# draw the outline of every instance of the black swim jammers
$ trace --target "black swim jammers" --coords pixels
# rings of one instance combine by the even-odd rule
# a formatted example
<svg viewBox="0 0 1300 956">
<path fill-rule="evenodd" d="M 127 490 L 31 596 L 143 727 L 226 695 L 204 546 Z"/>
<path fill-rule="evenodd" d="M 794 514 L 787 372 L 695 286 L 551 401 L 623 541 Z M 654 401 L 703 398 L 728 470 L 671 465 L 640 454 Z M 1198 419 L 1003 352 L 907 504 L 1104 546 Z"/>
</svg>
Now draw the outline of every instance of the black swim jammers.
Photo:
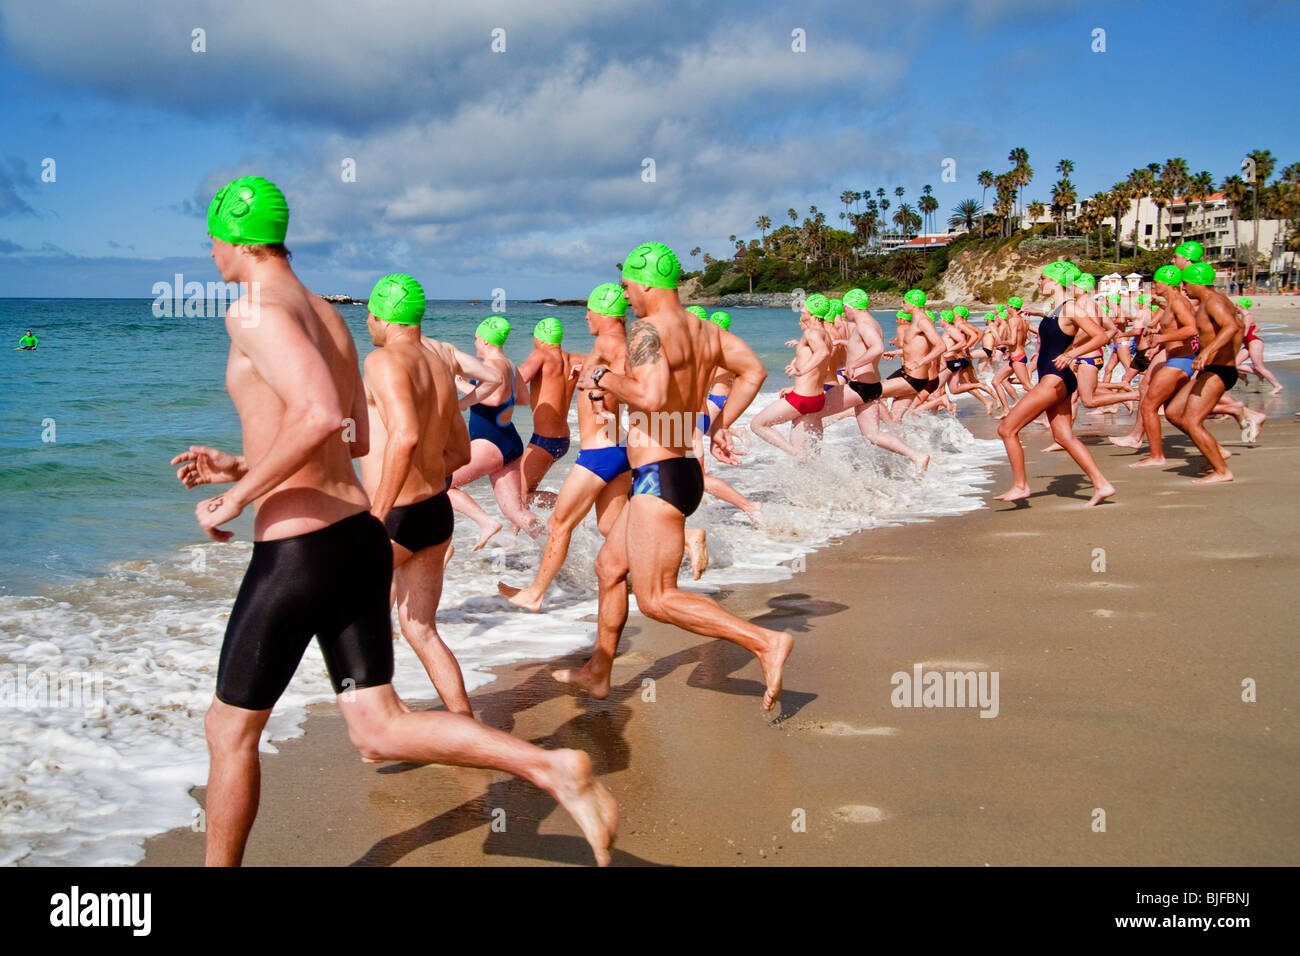
<svg viewBox="0 0 1300 956">
<path fill-rule="evenodd" d="M 395 542 L 413 553 L 428 547 L 442 544 L 450 540 L 454 529 L 454 513 L 448 497 L 445 491 L 423 500 L 409 505 L 392 507 L 384 522 L 388 536 Z"/>
<path fill-rule="evenodd" d="M 286 689 L 313 635 L 317 637 L 336 694 L 391 683 L 394 665 L 389 602 L 393 552 L 384 525 L 365 510 L 319 530 L 291 537 L 256 542 L 227 627 L 219 661 L 216 696 L 226 704 L 250 710 L 270 710 Z"/>
<path fill-rule="evenodd" d="M 666 458 L 632 470 L 632 484 L 628 498 L 638 495 L 650 495 L 666 501 L 688 517 L 698 508 L 704 494 L 704 476 L 699 460 L 694 457 Z"/>
</svg>

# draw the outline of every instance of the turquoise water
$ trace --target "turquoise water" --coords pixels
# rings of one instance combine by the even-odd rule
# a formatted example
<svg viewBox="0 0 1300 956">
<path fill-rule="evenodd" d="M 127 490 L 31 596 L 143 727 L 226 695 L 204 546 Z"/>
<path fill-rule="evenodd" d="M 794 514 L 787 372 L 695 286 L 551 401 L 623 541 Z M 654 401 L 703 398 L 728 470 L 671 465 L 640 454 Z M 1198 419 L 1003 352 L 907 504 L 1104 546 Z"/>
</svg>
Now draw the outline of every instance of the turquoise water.
<svg viewBox="0 0 1300 956">
<path fill-rule="evenodd" d="M 30 327 L 42 342 L 36 352 L 0 350 L 0 531 L 7 559 L 0 565 L 0 594 L 39 593 L 48 585 L 100 573 L 112 561 L 154 560 L 199 537 L 192 510 L 200 494 L 181 487 L 168 460 L 194 443 L 235 451 L 240 448 L 238 419 L 223 386 L 228 340 L 221 318 L 156 318 L 152 299 L 0 299 L 0 335 L 14 343 Z M 746 339 L 773 373 L 768 385 L 779 387 L 790 352 L 783 343 L 798 334 L 796 315 L 788 309 L 731 309 L 733 330 Z M 504 351 L 520 362 L 531 348 L 531 327 L 541 318 L 555 314 L 566 326 L 565 348 L 585 352 L 591 344 L 582 309 L 513 303 L 506 312 L 516 329 Z M 430 304 L 423 331 L 472 352 L 474 326 L 488 311 L 485 306 L 439 300 Z M 364 329 L 365 307 L 344 305 L 340 309 L 355 334 L 362 357 L 372 348 Z M 251 510 L 230 526 L 244 540 L 251 535 Z M 519 409 L 516 420 L 524 437 L 530 434 L 528 409 Z M 893 313 L 877 314 L 888 335 L 893 333 Z"/>
</svg>

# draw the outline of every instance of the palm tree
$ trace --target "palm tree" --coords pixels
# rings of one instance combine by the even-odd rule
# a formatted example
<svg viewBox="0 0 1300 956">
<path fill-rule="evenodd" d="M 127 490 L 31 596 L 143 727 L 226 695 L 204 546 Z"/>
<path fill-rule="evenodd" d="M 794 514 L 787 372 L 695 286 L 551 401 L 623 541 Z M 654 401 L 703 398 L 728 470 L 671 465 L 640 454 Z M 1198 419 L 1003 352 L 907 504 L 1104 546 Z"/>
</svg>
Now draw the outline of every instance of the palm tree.
<svg viewBox="0 0 1300 956">
<path fill-rule="evenodd" d="M 1189 182 L 1188 190 L 1191 198 L 1199 199 L 1202 204 L 1203 230 L 1209 225 L 1208 200 L 1215 190 L 1214 185 L 1214 178 L 1210 172 L 1204 170 L 1197 173 Z"/>
<path fill-rule="evenodd" d="M 1090 257 L 1090 241 L 1091 231 L 1098 223 L 1098 216 L 1096 211 L 1093 207 L 1093 201 L 1085 198 L 1080 204 L 1080 210 L 1076 221 L 1085 238 L 1085 256 Z"/>
<path fill-rule="evenodd" d="M 1187 206 L 1185 192 L 1189 173 L 1186 160 L 1180 157 L 1167 159 L 1160 173 L 1160 180 L 1168 184 L 1169 188 L 1172 193 L 1171 202 L 1173 197 L 1183 196 L 1184 219 L 1182 232 L 1186 232 L 1186 222 Z"/>
<path fill-rule="evenodd" d="M 890 200 L 882 197 L 879 202 L 882 217 L 886 217 L 891 204 Z M 883 220 L 887 223 L 889 220 L 886 218 Z"/>
<path fill-rule="evenodd" d="M 1173 186 L 1169 181 L 1163 178 L 1158 178 L 1155 183 L 1152 194 L 1152 198 L 1157 210 L 1156 239 L 1158 245 L 1162 244 L 1161 234 L 1163 210 L 1173 201 L 1175 193 Z"/>
<path fill-rule="evenodd" d="M 900 250 L 890 257 L 889 268 L 895 279 L 905 286 L 914 286 L 925 274 L 928 263 L 928 258 L 921 250 Z"/>
<path fill-rule="evenodd" d="M 1065 215 L 1073 206 L 1077 198 L 1074 184 L 1067 178 L 1063 178 L 1054 185 L 1052 196 L 1052 209 L 1057 214 L 1058 220 L 1057 236 L 1062 235 Z"/>
<path fill-rule="evenodd" d="M 963 228 L 968 232 L 972 231 L 975 224 L 983 214 L 983 208 L 975 199 L 971 198 L 960 202 L 952 210 L 947 224 L 953 228 Z"/>
<path fill-rule="evenodd" d="M 796 210 L 794 208 L 790 208 L 787 210 L 787 214 L 791 221 L 797 223 L 798 217 Z"/>
<path fill-rule="evenodd" d="M 1134 169 L 1131 173 L 1129 179 L 1131 197 L 1134 201 L 1134 255 L 1137 255 L 1140 238 L 1141 214 L 1141 201 L 1151 196 L 1155 182 L 1155 173 L 1148 167 Z"/>
<path fill-rule="evenodd" d="M 983 191 L 981 199 L 981 207 L 982 209 L 986 201 L 987 191 L 993 184 L 995 180 L 992 172 L 988 170 L 984 170 L 979 173 L 977 180 Z"/>
<path fill-rule="evenodd" d="M 1056 171 L 1061 175 L 1063 179 L 1067 179 L 1072 173 L 1075 167 L 1074 161 L 1067 159 L 1061 159 L 1056 166 Z"/>
<path fill-rule="evenodd" d="M 1016 185 L 1010 173 L 995 177 L 995 189 L 997 196 L 993 211 L 1000 217 L 1000 226 L 999 235 L 1004 237 L 1010 234 L 1010 217 L 1013 213 L 1016 195 Z"/>
<path fill-rule="evenodd" d="M 699 255 L 701 251 L 701 247 L 697 246 L 690 251 L 690 257 L 695 257 Z"/>
<path fill-rule="evenodd" d="M 854 195 L 853 191 L 849 190 L 843 190 L 840 196 L 840 200 L 845 207 L 845 214 L 840 217 L 846 219 L 849 212 L 849 206 L 852 204 Z"/>
<path fill-rule="evenodd" d="M 938 201 L 932 195 L 926 194 L 918 202 L 918 206 L 924 215 L 926 222 L 932 220 L 932 215 L 939 207 Z M 935 228 L 938 228 L 936 223 Z"/>
<path fill-rule="evenodd" d="M 1031 219 L 1035 221 L 1043 216 L 1046 211 L 1045 205 L 1039 201 L 1035 200 L 1030 202 L 1027 208 L 1028 213 Z"/>
<path fill-rule="evenodd" d="M 1248 155 L 1255 163 L 1254 200 L 1253 216 L 1254 220 L 1254 236 L 1252 244 L 1257 253 L 1259 244 L 1259 196 L 1261 187 L 1265 185 L 1274 168 L 1276 161 L 1270 150 L 1252 150 Z M 1253 285 L 1256 271 L 1255 267 L 1252 263 L 1251 284 Z"/>
<path fill-rule="evenodd" d="M 901 228 L 905 240 L 908 236 L 908 228 L 911 223 L 914 216 L 913 209 L 906 203 L 900 205 L 893 218 L 893 222 Z"/>
<path fill-rule="evenodd" d="M 1104 258 L 1104 234 L 1102 230 L 1102 224 L 1109 213 L 1109 206 L 1112 198 L 1105 190 L 1093 195 L 1088 207 L 1091 214 L 1089 218 L 1092 223 L 1096 225 L 1098 231 L 1099 251 L 1099 258 Z"/>
<path fill-rule="evenodd" d="M 1249 193 L 1249 188 L 1240 175 L 1234 175 L 1225 178 L 1219 187 L 1229 204 L 1232 213 L 1234 254 L 1233 267 L 1234 280 L 1238 275 L 1239 262 L 1238 235 L 1238 219 L 1240 210 L 1244 208 L 1246 199 Z"/>
<path fill-rule="evenodd" d="M 1116 264 L 1120 264 L 1122 253 L 1121 219 L 1123 214 L 1127 210 L 1131 195 L 1131 187 L 1128 181 L 1115 184 L 1110 192 L 1106 210 L 1106 214 L 1114 218 L 1114 236 L 1116 247 Z"/>
<path fill-rule="evenodd" d="M 765 215 L 760 215 L 754 224 L 760 229 L 762 240 L 761 245 L 766 249 L 767 243 L 765 232 L 771 227 L 771 219 Z"/>
<path fill-rule="evenodd" d="M 1058 237 L 1063 232 L 1064 220 L 1067 207 L 1072 207 L 1077 197 L 1069 178 L 1075 168 L 1075 163 L 1067 158 L 1063 158 L 1057 163 L 1056 170 L 1062 178 L 1057 185 L 1068 184 L 1070 196 L 1069 200 L 1061 205 L 1060 220 L 1058 224 Z M 1067 190 L 1061 189 L 1062 195 Z"/>
<path fill-rule="evenodd" d="M 1015 147 L 1008 153 L 1008 162 L 1012 164 L 1011 174 L 1013 183 L 1018 187 L 1017 194 L 1017 213 L 1020 209 L 1020 196 L 1019 189 L 1028 184 L 1028 180 L 1023 180 L 1022 170 L 1026 167 L 1028 160 L 1028 151 L 1022 147 Z"/>
</svg>

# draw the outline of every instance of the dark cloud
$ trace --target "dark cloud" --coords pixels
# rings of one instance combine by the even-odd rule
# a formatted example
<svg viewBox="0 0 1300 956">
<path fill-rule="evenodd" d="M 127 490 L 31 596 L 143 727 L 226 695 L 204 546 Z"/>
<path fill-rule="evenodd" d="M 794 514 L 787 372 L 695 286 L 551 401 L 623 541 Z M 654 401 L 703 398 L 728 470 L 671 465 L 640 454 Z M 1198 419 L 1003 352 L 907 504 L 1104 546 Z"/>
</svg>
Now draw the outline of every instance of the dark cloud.
<svg viewBox="0 0 1300 956">
<path fill-rule="evenodd" d="M 35 215 L 34 209 L 19 195 L 19 189 L 34 189 L 34 180 L 27 172 L 25 163 L 17 157 L 6 156 L 0 158 L 0 217 L 27 215 Z"/>
</svg>

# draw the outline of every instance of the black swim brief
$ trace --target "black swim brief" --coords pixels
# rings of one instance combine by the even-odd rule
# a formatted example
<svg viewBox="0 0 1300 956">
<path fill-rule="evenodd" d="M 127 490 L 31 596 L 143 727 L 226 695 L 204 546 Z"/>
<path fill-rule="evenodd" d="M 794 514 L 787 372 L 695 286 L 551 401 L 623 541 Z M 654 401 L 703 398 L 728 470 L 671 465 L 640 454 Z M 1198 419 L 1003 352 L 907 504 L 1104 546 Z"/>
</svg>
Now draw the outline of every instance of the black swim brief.
<svg viewBox="0 0 1300 956">
<path fill-rule="evenodd" d="M 1139 372 L 1144 372 L 1150 367 L 1151 359 L 1149 352 L 1143 350 L 1137 352 L 1133 355 L 1132 362 L 1133 367 Z"/>
<path fill-rule="evenodd" d="M 881 382 L 869 383 L 857 381 L 851 381 L 846 384 L 862 401 L 865 404 L 880 398 L 883 387 Z"/>
<path fill-rule="evenodd" d="M 387 516 L 384 523 L 388 536 L 395 542 L 413 553 L 417 552 L 427 547 L 440 545 L 450 540 L 454 526 L 454 514 L 448 497 L 445 491 L 409 505 L 393 507 Z"/>
<path fill-rule="evenodd" d="M 1215 375 L 1223 381 L 1225 391 L 1232 389 L 1238 381 L 1238 372 L 1237 368 L 1233 366 L 1217 365 L 1208 365 L 1204 367 L 1203 372 Z"/>
<path fill-rule="evenodd" d="M 665 459 L 632 469 L 632 484 L 628 498 L 638 495 L 650 495 L 661 499 L 676 507 L 685 517 L 693 514 L 701 502 L 704 490 L 704 476 L 699 459 L 682 457 Z"/>
<path fill-rule="evenodd" d="M 928 384 L 927 380 L 912 377 L 906 374 L 904 369 L 900 368 L 890 375 L 888 379 L 903 378 L 914 391 L 919 394 Z"/>
<path fill-rule="evenodd" d="M 229 619 L 219 659 L 216 696 L 226 704 L 250 710 L 270 710 L 287 687 L 313 635 L 317 637 L 336 694 L 391 683 L 394 664 L 389 603 L 393 553 L 384 525 L 366 510 L 316 531 L 286 538 L 255 542 L 251 559 Z"/>
<path fill-rule="evenodd" d="M 947 369 L 951 372 L 956 372 L 966 368 L 970 368 L 971 364 L 970 360 L 966 358 L 961 358 L 945 362 Z"/>
</svg>

